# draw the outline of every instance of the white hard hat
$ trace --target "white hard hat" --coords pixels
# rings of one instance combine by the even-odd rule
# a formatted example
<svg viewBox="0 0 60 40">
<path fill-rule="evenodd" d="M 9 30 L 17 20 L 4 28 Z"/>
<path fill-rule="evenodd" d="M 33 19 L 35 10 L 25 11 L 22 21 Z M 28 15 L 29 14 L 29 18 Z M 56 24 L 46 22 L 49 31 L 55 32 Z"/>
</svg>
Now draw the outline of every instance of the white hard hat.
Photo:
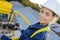
<svg viewBox="0 0 60 40">
<path fill-rule="evenodd" d="M 54 0 L 47 0 L 46 3 L 45 3 L 40 6 L 43 6 L 53 11 L 54 12 L 60 17 L 60 3 L 59 5 L 58 1 Z"/>
</svg>

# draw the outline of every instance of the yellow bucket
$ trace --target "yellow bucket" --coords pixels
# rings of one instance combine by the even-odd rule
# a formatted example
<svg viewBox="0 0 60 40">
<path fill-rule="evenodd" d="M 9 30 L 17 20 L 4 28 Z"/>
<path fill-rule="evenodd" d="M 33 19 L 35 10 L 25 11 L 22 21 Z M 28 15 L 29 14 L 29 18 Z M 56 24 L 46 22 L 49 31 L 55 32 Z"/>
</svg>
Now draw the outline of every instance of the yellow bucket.
<svg viewBox="0 0 60 40">
<path fill-rule="evenodd" d="M 12 4 L 10 2 L 4 1 L 0 1 L 0 13 L 6 14 L 10 14 L 8 13 L 12 12 Z"/>
<path fill-rule="evenodd" d="M 1 1 L 7 1 L 5 0 L 0 0 Z"/>
<path fill-rule="evenodd" d="M 20 39 L 16 37 L 12 37 L 12 40 L 18 40 Z"/>
</svg>

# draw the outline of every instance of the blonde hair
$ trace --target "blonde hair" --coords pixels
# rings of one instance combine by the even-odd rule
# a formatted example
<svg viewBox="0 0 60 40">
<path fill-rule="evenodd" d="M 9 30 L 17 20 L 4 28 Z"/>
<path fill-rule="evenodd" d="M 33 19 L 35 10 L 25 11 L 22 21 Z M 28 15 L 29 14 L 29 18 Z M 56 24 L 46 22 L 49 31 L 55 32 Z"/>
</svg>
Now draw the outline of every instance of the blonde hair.
<svg viewBox="0 0 60 40">
<path fill-rule="evenodd" d="M 60 17 L 56 17 L 52 20 L 53 21 L 49 23 L 49 25 L 55 23 L 56 23 L 56 22 L 59 18 Z"/>
</svg>

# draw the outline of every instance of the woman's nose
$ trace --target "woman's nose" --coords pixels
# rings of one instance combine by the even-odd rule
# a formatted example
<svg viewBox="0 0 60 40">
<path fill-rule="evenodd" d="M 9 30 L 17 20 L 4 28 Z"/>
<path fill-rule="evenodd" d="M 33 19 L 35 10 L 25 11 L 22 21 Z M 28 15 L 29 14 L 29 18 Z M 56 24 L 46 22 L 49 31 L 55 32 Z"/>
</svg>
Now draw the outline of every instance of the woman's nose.
<svg viewBox="0 0 60 40">
<path fill-rule="evenodd" d="M 45 15 L 46 14 L 40 13 L 39 12 L 39 17 L 44 17 Z"/>
<path fill-rule="evenodd" d="M 41 16 L 41 13 L 39 13 L 39 16 Z"/>
<path fill-rule="evenodd" d="M 43 14 L 41 13 L 39 13 L 39 16 L 43 16 Z"/>
</svg>

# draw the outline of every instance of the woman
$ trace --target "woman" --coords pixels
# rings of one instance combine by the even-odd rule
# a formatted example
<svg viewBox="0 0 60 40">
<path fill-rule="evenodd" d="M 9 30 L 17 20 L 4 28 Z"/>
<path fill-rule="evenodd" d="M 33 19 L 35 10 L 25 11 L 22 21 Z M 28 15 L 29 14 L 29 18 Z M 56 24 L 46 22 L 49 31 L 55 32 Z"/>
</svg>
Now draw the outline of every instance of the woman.
<svg viewBox="0 0 60 40">
<path fill-rule="evenodd" d="M 60 17 L 60 11 L 59 13 L 60 9 L 60 4 L 59 4 L 54 0 L 49 0 L 43 5 L 40 6 L 42 7 L 39 14 L 39 22 L 33 25 L 29 26 L 30 27 L 23 31 L 22 29 L 22 34 L 19 40 L 46 40 L 47 38 L 47 34 L 49 31 L 48 24 L 54 20 L 56 18 Z M 3 40 L 7 39 L 5 40 L 12 40 L 8 38 L 5 36 L 1 36 L 1 39 Z M 56 7 L 57 7 L 57 8 L 56 9 Z"/>
<path fill-rule="evenodd" d="M 20 40 L 46 40 L 47 38 L 47 34 L 49 31 L 48 32 L 49 28 L 48 30 L 48 24 L 54 20 L 54 19 L 59 17 L 60 15 L 60 13 L 58 12 L 60 9 L 59 10 L 60 7 L 58 3 L 57 5 L 57 1 L 53 0 L 49 0 L 43 5 L 41 5 L 41 7 L 39 15 L 39 22 L 33 25 L 29 26 L 29 28 L 25 29 L 27 30 L 22 31 L 22 36 L 21 34 Z M 55 3 L 52 3 L 53 2 Z M 55 4 L 55 5 L 54 6 L 54 4 Z M 56 7 L 57 7 L 57 8 L 56 9 Z M 57 10 L 58 10 L 58 11 L 57 12 Z"/>
</svg>

